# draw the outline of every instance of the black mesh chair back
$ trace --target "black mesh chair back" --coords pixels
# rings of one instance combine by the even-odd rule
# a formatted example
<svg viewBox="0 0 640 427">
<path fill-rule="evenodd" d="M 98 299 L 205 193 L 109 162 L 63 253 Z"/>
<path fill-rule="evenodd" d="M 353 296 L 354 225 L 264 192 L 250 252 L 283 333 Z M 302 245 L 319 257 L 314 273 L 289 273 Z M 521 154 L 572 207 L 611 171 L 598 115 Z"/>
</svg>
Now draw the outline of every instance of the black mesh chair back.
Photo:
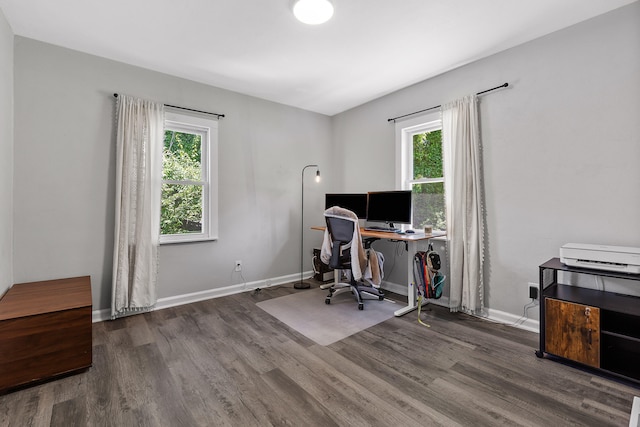
<svg viewBox="0 0 640 427">
<path fill-rule="evenodd" d="M 333 217 L 326 217 L 326 222 L 332 242 L 332 253 L 329 267 L 333 269 L 350 269 L 351 265 L 350 250 L 354 232 L 354 224 L 352 221 L 345 219 Z"/>
<path fill-rule="evenodd" d="M 362 296 L 365 293 L 376 297 L 380 300 L 384 300 L 384 294 L 381 290 L 368 286 L 358 284 L 354 278 L 352 269 L 351 254 L 351 250 L 358 250 L 358 246 L 362 246 L 362 241 L 353 241 L 356 223 L 350 219 L 337 216 L 327 215 L 325 212 L 325 217 L 328 231 L 331 239 L 331 257 L 329 263 L 330 268 L 338 270 L 349 270 L 349 282 L 338 284 L 343 287 L 338 288 L 335 284 L 329 289 L 329 293 L 325 300 L 325 304 L 330 304 L 333 296 L 340 290 L 350 290 L 357 300 L 359 310 L 363 310 L 364 306 L 364 302 Z"/>
</svg>

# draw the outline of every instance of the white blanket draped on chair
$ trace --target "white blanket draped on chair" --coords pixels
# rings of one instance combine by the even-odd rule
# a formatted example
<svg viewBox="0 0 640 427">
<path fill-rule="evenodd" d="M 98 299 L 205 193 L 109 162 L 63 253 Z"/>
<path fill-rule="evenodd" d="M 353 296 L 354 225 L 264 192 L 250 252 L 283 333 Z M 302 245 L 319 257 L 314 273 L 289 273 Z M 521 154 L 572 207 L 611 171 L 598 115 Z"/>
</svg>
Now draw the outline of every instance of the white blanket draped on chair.
<svg viewBox="0 0 640 427">
<path fill-rule="evenodd" d="M 154 307 L 156 302 L 156 286 L 158 263 L 157 253 L 159 244 L 162 153 L 164 118 L 164 105 L 124 95 L 119 95 L 117 106 L 116 201 L 111 318 L 115 318 L 135 311 L 146 311 Z"/>
<path fill-rule="evenodd" d="M 484 224 L 481 153 L 477 103 L 477 95 L 470 95 L 442 106 L 442 134 L 445 150 L 444 163 L 447 179 L 445 183 L 445 195 L 449 200 L 447 205 L 452 207 L 447 213 L 447 231 L 449 239 L 450 283 L 450 311 L 463 311 L 477 314 L 484 309 L 483 294 L 484 290 L 483 275 L 484 253 Z"/>
</svg>

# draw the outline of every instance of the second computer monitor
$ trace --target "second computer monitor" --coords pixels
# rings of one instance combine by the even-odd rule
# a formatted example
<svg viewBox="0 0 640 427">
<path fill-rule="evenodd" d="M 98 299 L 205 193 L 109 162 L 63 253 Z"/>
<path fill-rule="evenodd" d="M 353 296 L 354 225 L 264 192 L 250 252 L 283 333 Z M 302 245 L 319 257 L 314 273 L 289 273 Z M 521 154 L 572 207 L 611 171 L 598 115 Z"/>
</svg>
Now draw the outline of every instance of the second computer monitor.
<svg viewBox="0 0 640 427">
<path fill-rule="evenodd" d="M 389 224 L 392 228 L 395 223 L 411 224 L 412 208 L 412 193 L 409 189 L 405 191 L 394 191 L 368 192 L 367 221 L 375 222 L 383 222 Z"/>
<path fill-rule="evenodd" d="M 367 193 L 360 194 L 352 193 L 333 193 L 325 195 L 325 209 L 335 206 L 338 206 L 342 208 L 347 209 L 353 212 L 361 219 L 365 219 L 367 216 Z"/>
</svg>

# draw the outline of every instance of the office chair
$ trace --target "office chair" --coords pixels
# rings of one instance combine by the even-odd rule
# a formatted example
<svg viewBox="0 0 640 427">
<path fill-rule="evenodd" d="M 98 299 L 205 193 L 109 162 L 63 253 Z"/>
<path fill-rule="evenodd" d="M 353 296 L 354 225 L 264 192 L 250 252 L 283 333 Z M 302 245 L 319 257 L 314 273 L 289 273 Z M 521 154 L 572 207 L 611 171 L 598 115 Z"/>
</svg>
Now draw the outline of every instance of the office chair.
<svg viewBox="0 0 640 427">
<path fill-rule="evenodd" d="M 327 227 L 321 255 L 322 261 L 334 270 L 349 270 L 349 283 L 340 283 L 339 286 L 334 285 L 329 288 L 329 293 L 325 300 L 325 304 L 330 304 L 332 296 L 344 290 L 350 290 L 357 300 L 359 311 L 364 309 L 363 293 L 375 296 L 380 300 L 384 300 L 384 293 L 378 289 L 368 285 L 357 283 L 362 277 L 363 271 L 367 261 L 358 226 L 358 218 L 353 212 L 337 207 L 333 207 L 326 210 L 324 214 Z"/>
</svg>

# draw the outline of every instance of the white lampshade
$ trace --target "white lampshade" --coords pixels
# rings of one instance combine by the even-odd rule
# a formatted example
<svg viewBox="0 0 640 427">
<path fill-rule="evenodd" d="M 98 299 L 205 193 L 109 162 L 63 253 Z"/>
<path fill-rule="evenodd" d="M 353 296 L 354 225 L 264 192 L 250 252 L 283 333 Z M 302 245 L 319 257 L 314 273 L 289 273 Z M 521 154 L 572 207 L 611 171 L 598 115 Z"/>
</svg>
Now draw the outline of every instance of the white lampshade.
<svg viewBox="0 0 640 427">
<path fill-rule="evenodd" d="M 293 12 L 297 19 L 306 24 L 313 25 L 321 24 L 329 20 L 333 14 L 333 6 L 329 0 L 298 0 L 294 5 Z"/>
</svg>

